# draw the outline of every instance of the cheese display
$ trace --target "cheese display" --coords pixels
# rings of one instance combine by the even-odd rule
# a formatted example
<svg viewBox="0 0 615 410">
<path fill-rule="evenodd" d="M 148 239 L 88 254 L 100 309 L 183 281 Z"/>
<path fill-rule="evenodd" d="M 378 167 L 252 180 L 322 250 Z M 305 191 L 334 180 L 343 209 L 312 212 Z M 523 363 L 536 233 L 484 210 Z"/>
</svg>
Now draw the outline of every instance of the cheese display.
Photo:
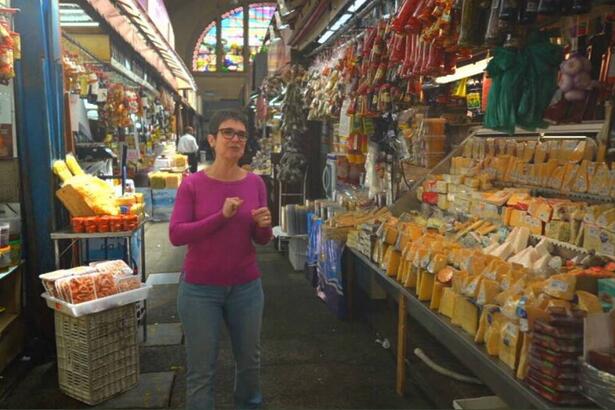
<svg viewBox="0 0 615 410">
<path fill-rule="evenodd" d="M 399 282 L 401 286 L 411 289 L 417 299 L 472 337 L 476 343 L 485 344 L 487 353 L 498 358 L 515 372 L 519 378 L 526 378 L 531 369 L 533 334 L 537 325 L 555 311 L 596 313 L 603 310 L 597 295 L 597 288 L 592 290 L 588 281 L 579 278 L 592 277 L 615 278 L 615 263 L 608 263 L 608 259 L 596 257 L 590 263 L 588 258 L 565 259 L 557 253 L 556 246 L 548 237 L 534 235 L 532 228 L 525 223 L 513 227 L 472 216 L 463 222 L 444 213 L 427 217 L 419 213 L 409 213 L 396 218 L 386 217 L 381 219 L 380 236 L 376 237 L 374 247 L 381 251 L 368 256 L 380 265 L 383 273 Z M 559 218 L 567 218 L 584 209 L 591 215 L 586 219 L 607 226 L 613 223 L 609 205 L 598 208 L 588 205 L 580 205 L 572 201 L 532 197 L 527 191 L 509 190 L 490 197 L 497 198 L 502 207 L 518 211 L 541 222 L 571 224 Z"/>
</svg>

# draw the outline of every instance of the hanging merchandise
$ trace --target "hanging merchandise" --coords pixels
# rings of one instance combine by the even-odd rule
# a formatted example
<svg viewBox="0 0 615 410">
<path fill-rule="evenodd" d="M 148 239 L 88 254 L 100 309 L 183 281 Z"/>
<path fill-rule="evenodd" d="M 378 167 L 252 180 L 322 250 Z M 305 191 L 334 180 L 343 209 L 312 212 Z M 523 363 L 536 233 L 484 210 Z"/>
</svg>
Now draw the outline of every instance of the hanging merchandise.
<svg viewBox="0 0 615 410">
<path fill-rule="evenodd" d="M 580 101 L 585 99 L 588 91 L 592 88 L 593 82 L 591 76 L 591 64 L 589 60 L 579 53 L 573 55 L 563 62 L 560 67 L 560 77 L 558 85 L 563 94 L 564 99 L 568 101 Z"/>
<path fill-rule="evenodd" d="M 297 183 L 303 180 L 307 162 L 301 148 L 303 135 L 307 129 L 306 120 L 306 112 L 303 91 L 305 87 L 306 77 L 305 71 L 300 66 L 293 66 L 289 73 L 289 79 L 285 91 L 285 96 L 282 108 L 282 121 L 281 130 L 283 134 L 282 149 L 282 157 L 278 166 L 278 174 L 281 181 L 288 183 Z"/>
<path fill-rule="evenodd" d="M 16 9 L 0 9 L 0 84 L 8 84 L 9 80 L 15 77 L 14 60 L 20 56 L 20 46 L 19 35 L 11 30 L 11 25 L 8 18 L 8 15 L 13 13 Z"/>
<path fill-rule="evenodd" d="M 515 125 L 531 130 L 544 125 L 543 115 L 557 87 L 556 83 L 558 67 L 562 59 L 563 51 L 561 47 L 551 44 L 546 33 L 534 32 L 530 34 L 526 47 L 520 49 L 500 47 L 496 48 L 494 57 L 488 64 L 487 71 L 492 79 L 492 85 L 488 99 L 488 105 L 485 120 L 485 127 L 510 133 L 514 133 Z"/>
</svg>

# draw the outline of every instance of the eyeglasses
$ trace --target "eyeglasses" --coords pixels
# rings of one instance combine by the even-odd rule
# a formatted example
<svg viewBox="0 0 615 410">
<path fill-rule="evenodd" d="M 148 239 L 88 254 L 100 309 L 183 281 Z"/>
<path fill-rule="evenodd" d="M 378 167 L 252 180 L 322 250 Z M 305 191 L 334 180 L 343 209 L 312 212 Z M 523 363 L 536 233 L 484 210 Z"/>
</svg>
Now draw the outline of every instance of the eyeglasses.
<svg viewBox="0 0 615 410">
<path fill-rule="evenodd" d="M 245 141 L 249 138 L 248 137 L 245 131 L 237 131 L 232 128 L 223 128 L 218 130 L 226 140 L 232 140 L 234 136 L 237 136 L 240 141 Z"/>
</svg>

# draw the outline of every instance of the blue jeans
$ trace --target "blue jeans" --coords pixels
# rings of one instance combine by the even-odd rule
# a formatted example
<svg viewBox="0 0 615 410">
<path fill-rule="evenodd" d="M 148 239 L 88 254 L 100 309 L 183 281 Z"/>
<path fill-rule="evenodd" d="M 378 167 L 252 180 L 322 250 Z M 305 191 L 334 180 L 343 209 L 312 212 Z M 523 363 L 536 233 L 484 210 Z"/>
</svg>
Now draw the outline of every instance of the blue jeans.
<svg viewBox="0 0 615 410">
<path fill-rule="evenodd" d="M 178 313 L 183 326 L 187 357 L 187 388 L 186 409 L 214 409 L 214 381 L 222 319 L 226 324 L 230 336 L 235 363 L 235 376 L 234 397 L 236 408 L 259 408 L 262 404 L 262 396 L 260 388 L 260 337 L 264 299 L 261 280 L 258 279 L 245 284 L 225 287 L 190 284 L 182 280 L 179 287 L 178 298 Z"/>
</svg>

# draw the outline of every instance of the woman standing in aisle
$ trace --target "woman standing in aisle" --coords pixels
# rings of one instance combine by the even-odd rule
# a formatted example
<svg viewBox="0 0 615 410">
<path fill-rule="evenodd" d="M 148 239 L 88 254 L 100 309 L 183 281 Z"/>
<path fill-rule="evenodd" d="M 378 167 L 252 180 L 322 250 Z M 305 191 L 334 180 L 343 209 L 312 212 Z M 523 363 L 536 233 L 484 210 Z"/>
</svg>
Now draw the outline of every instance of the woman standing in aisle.
<svg viewBox="0 0 615 410">
<path fill-rule="evenodd" d="M 261 178 L 240 168 L 238 164 L 244 153 L 247 137 L 245 116 L 235 111 L 219 111 L 210 120 L 208 141 L 215 155 L 214 163 L 208 169 L 185 178 L 178 191 L 169 229 L 170 239 L 174 246 L 188 245 L 178 296 L 178 311 L 185 335 L 187 358 L 187 409 L 214 409 L 214 379 L 221 325 L 223 319 L 229 331 L 236 365 L 234 397 L 237 408 L 256 408 L 262 405 L 259 376 L 260 368 L 260 337 L 264 297 L 253 242 L 263 245 L 272 240 L 271 215 L 267 205 L 266 187 Z"/>
</svg>

